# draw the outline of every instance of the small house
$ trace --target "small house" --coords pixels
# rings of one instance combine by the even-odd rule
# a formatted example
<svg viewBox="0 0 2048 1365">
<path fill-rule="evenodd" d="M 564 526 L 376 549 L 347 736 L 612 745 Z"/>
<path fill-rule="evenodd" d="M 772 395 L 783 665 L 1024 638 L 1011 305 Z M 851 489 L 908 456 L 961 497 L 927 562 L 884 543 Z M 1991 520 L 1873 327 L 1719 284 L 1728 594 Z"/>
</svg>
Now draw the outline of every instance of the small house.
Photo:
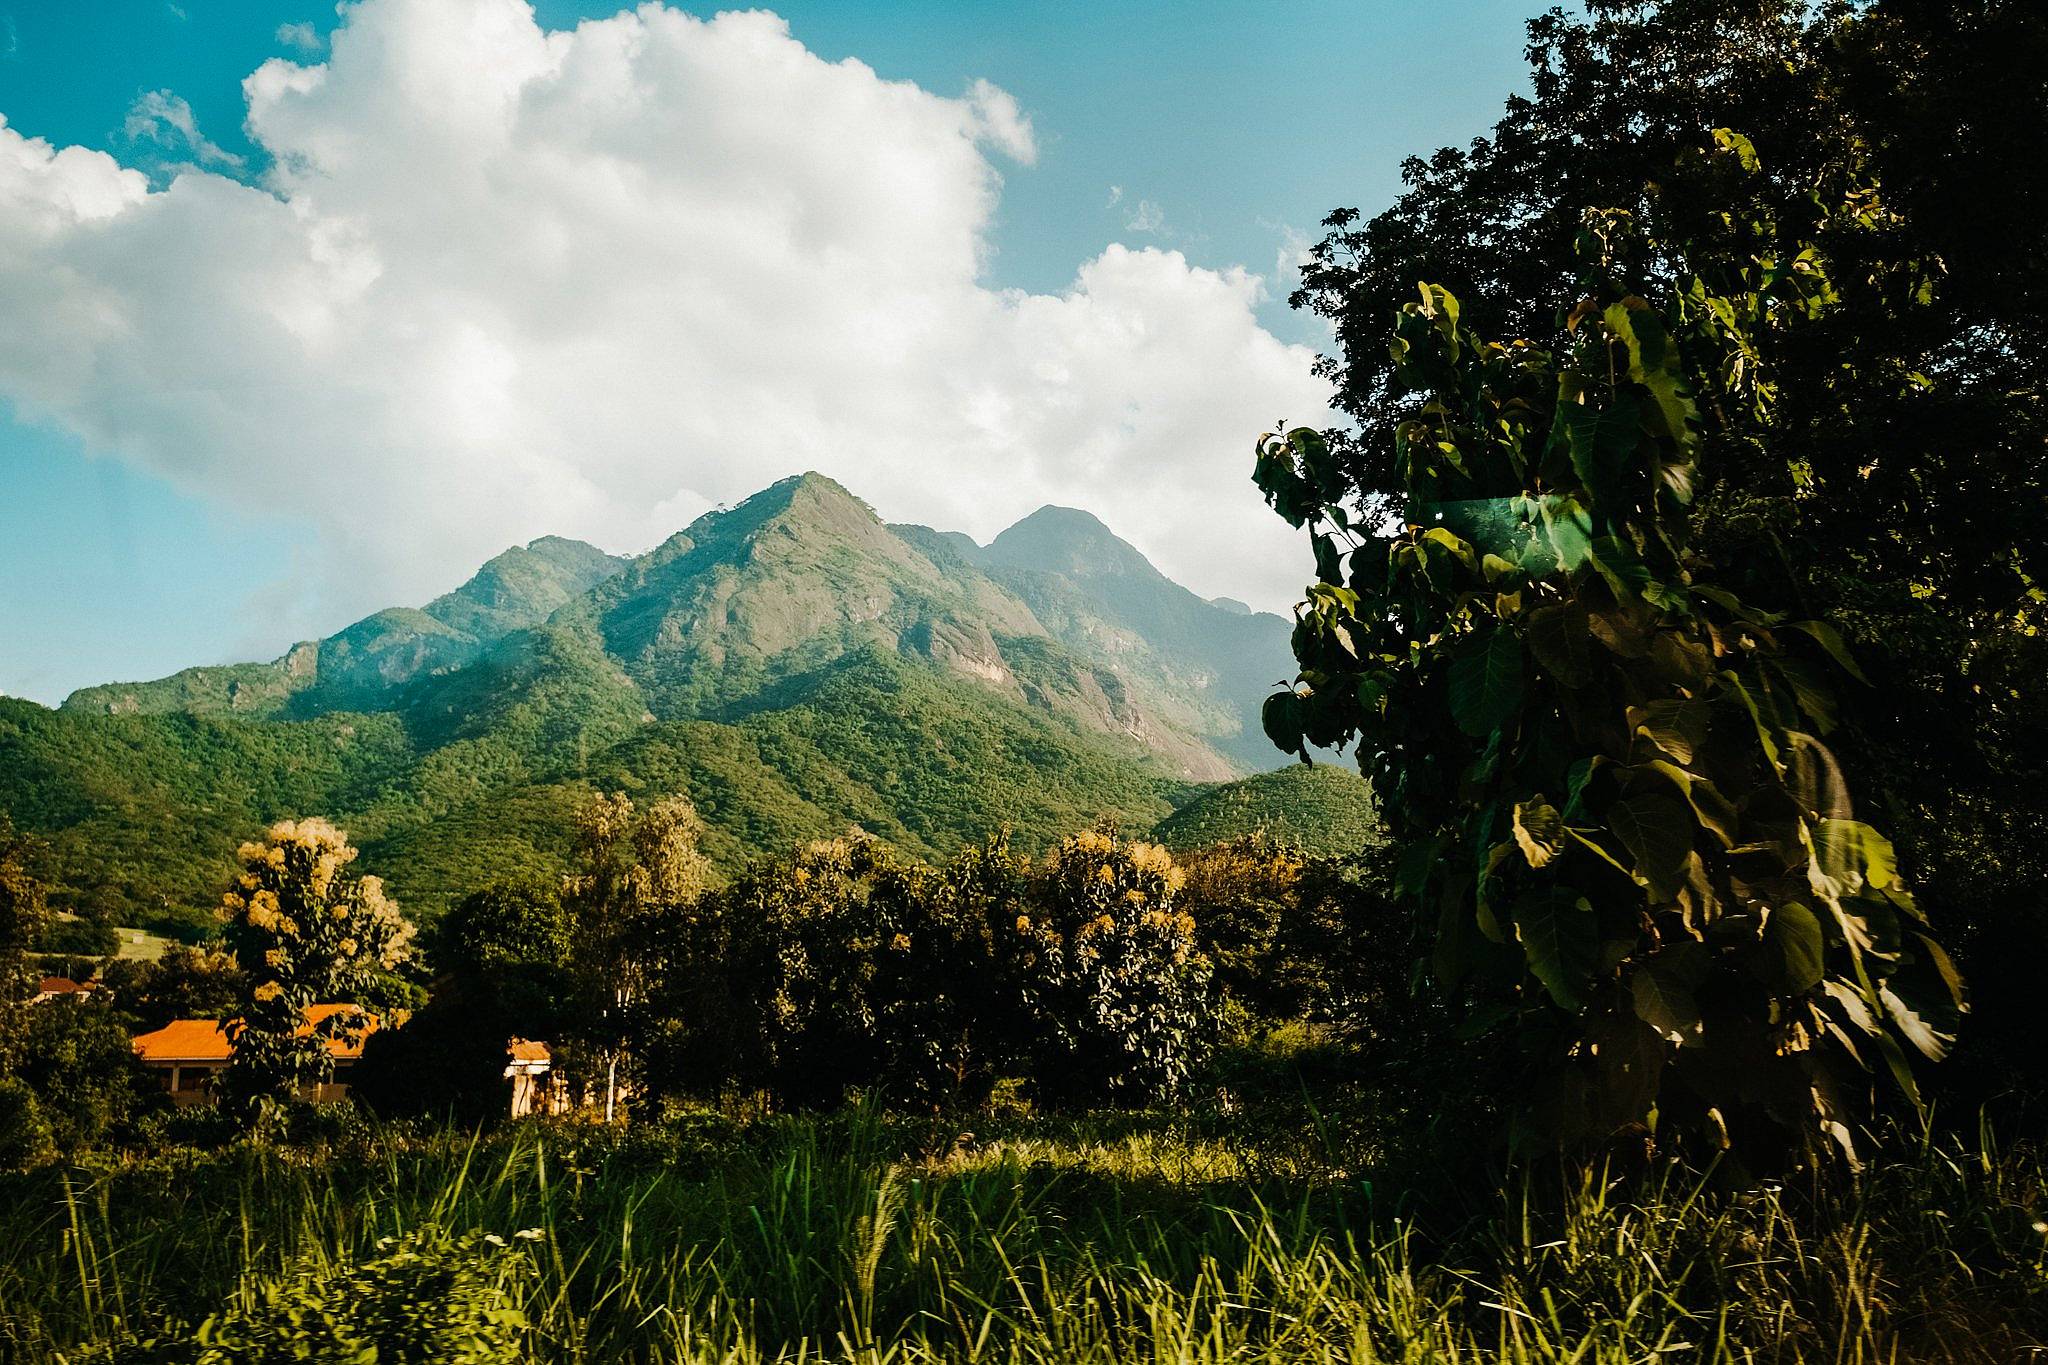
<svg viewBox="0 0 2048 1365">
<path fill-rule="evenodd" d="M 212 1082 L 232 1058 L 233 1050 L 226 1020 L 179 1019 L 134 1039 L 136 1054 L 180 1106 L 212 1102 Z M 351 1037 L 328 1037 L 325 1043 L 335 1063 L 330 1082 L 303 1090 L 304 1097 L 321 1103 L 345 1098 L 349 1090 L 349 1073 L 361 1056 L 365 1039 L 381 1025 L 380 1017 L 348 1004 L 318 1004 L 308 1007 L 298 1034 L 309 1037 L 316 1027 L 337 1014 L 353 1012 L 363 1015 L 362 1028 Z"/>
<path fill-rule="evenodd" d="M 535 1113 L 558 1112 L 558 1081 L 552 1075 L 552 1050 L 546 1042 L 514 1038 L 508 1041 L 505 1077 L 511 1081 L 510 1117 L 516 1118 Z"/>
</svg>

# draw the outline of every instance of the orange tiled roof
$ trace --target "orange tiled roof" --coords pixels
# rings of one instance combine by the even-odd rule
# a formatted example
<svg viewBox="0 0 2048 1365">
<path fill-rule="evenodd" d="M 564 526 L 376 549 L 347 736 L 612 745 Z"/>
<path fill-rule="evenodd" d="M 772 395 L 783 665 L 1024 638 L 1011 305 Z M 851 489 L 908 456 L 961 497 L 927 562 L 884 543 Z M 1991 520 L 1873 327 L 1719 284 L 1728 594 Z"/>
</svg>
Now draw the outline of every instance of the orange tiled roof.
<svg viewBox="0 0 2048 1365">
<path fill-rule="evenodd" d="M 46 976 L 41 978 L 39 993 L 49 995 L 87 992 L 92 988 L 63 976 Z"/>
<path fill-rule="evenodd" d="M 511 1060 L 517 1062 L 538 1062 L 551 1061 L 551 1050 L 548 1043 L 521 1039 L 512 1039 L 508 1044 L 508 1052 Z"/>
<path fill-rule="evenodd" d="M 234 1052 L 223 1020 L 177 1019 L 160 1029 L 137 1036 L 133 1041 L 137 1053 L 145 1063 L 225 1063 Z M 360 1058 L 364 1039 L 381 1025 L 379 1016 L 368 1013 L 366 1028 L 353 1042 L 334 1036 L 325 1041 L 331 1055 L 344 1061 Z M 315 1025 L 338 1013 L 358 1011 L 360 1007 L 344 1004 L 317 1004 L 306 1008 L 306 1021 L 299 1030 L 301 1037 L 311 1033 Z"/>
</svg>

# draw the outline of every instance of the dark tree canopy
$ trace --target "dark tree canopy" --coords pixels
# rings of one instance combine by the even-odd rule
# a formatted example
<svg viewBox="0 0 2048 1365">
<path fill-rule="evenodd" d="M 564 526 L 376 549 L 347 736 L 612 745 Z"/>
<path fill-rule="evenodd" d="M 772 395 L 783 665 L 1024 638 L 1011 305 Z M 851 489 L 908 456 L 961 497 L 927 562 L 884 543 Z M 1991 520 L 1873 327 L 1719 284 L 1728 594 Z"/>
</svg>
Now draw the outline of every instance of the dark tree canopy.
<svg viewBox="0 0 2048 1365">
<path fill-rule="evenodd" d="M 1492 136 L 1405 165 L 1406 194 L 1378 217 L 1332 213 L 1293 301 L 1333 322 L 1339 346 L 1323 363 L 1355 428 L 1331 433 L 1332 454 L 1360 525 L 1391 525 L 1403 512 L 1396 433 L 1428 397 L 1404 386 L 1386 346 L 1395 316 L 1424 280 L 1448 288 L 1474 333 L 1558 346 L 1581 289 L 1573 246 L 1588 207 L 1656 217 L 1689 246 L 1685 262 L 1654 256 L 1634 262 L 1633 288 L 1670 299 L 1684 272 L 1738 271 L 1755 243 L 1740 225 L 1764 220 L 1830 254 L 1836 298 L 1824 317 L 1775 339 L 1768 404 L 1754 414 L 1710 414 L 1691 535 L 1694 548 L 1740 597 L 1841 626 L 1871 682 L 1844 690 L 1834 744 L 1867 808 L 1891 828 L 1937 922 L 1950 925 L 1978 987 L 1978 1037 L 2018 1036 L 2031 1001 L 2023 965 L 2048 946 L 2048 864 L 2033 833 L 2048 816 L 2048 712 L 2038 680 L 2048 664 L 2041 628 L 2048 557 L 2048 166 L 2037 146 L 2048 112 L 2048 7 L 2022 0 L 1801 4 L 1770 0 L 1591 0 L 1583 17 L 1553 11 L 1530 25 L 1531 96 L 1512 100 Z M 1734 185 L 1710 160 L 1687 156 L 1714 127 L 1734 128 L 1753 141 L 1760 170 Z M 1883 198 L 1882 230 L 1830 226 L 1821 208 L 1858 184 Z M 2000 1062 L 2040 1062 L 2018 1048 Z"/>
</svg>

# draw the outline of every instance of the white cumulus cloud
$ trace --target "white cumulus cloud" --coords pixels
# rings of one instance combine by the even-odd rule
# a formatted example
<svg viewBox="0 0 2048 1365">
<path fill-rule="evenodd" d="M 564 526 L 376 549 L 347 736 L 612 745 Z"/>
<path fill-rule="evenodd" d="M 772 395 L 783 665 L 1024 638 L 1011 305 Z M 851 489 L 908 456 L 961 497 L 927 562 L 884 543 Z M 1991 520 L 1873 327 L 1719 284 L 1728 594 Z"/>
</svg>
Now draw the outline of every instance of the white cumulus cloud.
<svg viewBox="0 0 2048 1365">
<path fill-rule="evenodd" d="M 366 0 L 343 10 L 324 64 L 271 60 L 244 81 L 248 135 L 271 162 L 260 186 L 189 166 L 163 187 L 106 153 L 33 140 L 0 126 L 0 393 L 20 411 L 193 491 L 304 525 L 312 552 L 285 631 L 329 630 L 357 612 L 442 591 L 502 545 L 552 531 L 642 549 L 702 510 L 809 467 L 836 476 L 888 516 L 988 535 L 1048 500 L 1091 508 L 1189 586 L 1281 606 L 1303 581 L 1301 548 L 1247 482 L 1251 438 L 1275 420 L 1322 421 L 1328 396 L 1305 349 L 1277 341 L 1253 317 L 1266 285 L 1255 273 L 1197 268 L 1176 252 L 1108 245 L 1055 294 L 992 288 L 990 232 L 1006 167 L 1029 166 L 1038 147 L 1029 119 L 1009 94 L 981 81 L 952 98 L 810 53 L 772 13 L 725 13 L 707 21 L 655 3 L 568 31 L 544 32 L 523 0 Z M 168 95 L 137 115 L 207 147 Z"/>
</svg>

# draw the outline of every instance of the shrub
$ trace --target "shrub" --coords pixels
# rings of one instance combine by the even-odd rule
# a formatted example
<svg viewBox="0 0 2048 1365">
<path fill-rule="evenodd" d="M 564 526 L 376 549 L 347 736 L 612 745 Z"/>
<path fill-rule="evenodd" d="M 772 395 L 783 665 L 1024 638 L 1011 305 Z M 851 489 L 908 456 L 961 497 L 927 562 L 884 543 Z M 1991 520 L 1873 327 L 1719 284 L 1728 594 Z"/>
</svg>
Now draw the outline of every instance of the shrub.
<svg viewBox="0 0 2048 1365">
<path fill-rule="evenodd" d="M 404 1236 L 379 1240 L 374 1257 L 351 1265 L 308 1259 L 280 1275 L 247 1285 L 236 1301 L 194 1328 L 116 1344 L 96 1358 L 112 1365 L 356 1365 L 498 1365 L 523 1359 L 528 1327 L 523 1304 L 536 1275 L 525 1251 L 494 1234 L 471 1232 L 456 1238 L 430 1225 Z"/>
<path fill-rule="evenodd" d="M 1034 1095 L 1051 1103 L 1136 1102 L 1175 1098 L 1183 1090 L 1201 1053 L 1210 1004 L 1208 963 L 1196 952 L 1195 923 L 1178 903 L 1185 876 L 1161 846 L 1092 831 L 1071 836 L 1051 852 L 1030 883 L 1026 902 L 996 942 L 1001 965 L 1027 1015 L 1029 1071 Z"/>
<path fill-rule="evenodd" d="M 107 1004 L 62 999 L 26 1008 L 14 1049 L 13 1076 L 37 1097 L 40 1120 L 48 1126 L 60 1148 L 70 1150 L 126 1137 L 141 1117 L 167 1101 L 136 1055 L 123 1017 Z"/>
<path fill-rule="evenodd" d="M 992 1056 L 984 1041 L 988 940 L 976 898 L 988 868 L 1008 868 L 1002 853 L 965 856 L 944 870 L 898 860 L 872 839 L 857 837 L 815 842 L 785 861 L 758 865 L 727 888 L 663 911 L 650 925 L 648 945 L 659 982 L 642 1015 L 655 1082 L 668 1090 L 762 1089 L 784 1103 L 809 1106 L 836 1103 L 849 1089 L 879 1087 L 901 1099 L 924 1104 L 979 1101 L 993 1082 Z"/>
<path fill-rule="evenodd" d="M 46 1118 L 33 1088 L 18 1077 L 0 1075 L 0 1170 L 23 1170 L 42 1165 L 54 1159 L 57 1151 L 52 1127 Z"/>
</svg>

